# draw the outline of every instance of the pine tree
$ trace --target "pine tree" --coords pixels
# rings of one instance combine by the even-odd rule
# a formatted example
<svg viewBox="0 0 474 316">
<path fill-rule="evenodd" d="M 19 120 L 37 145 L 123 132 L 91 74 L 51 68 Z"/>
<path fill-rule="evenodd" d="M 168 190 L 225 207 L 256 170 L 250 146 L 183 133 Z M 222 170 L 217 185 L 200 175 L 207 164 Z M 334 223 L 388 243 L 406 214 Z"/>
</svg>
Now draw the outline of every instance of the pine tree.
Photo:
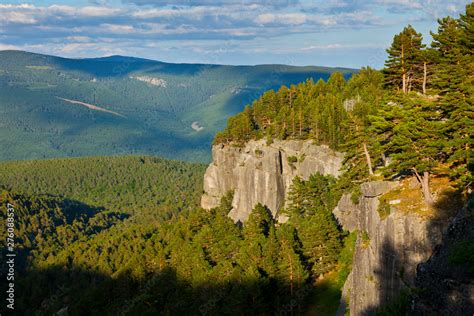
<svg viewBox="0 0 474 316">
<path fill-rule="evenodd" d="M 258 203 L 254 208 L 244 226 L 243 232 L 246 238 L 252 238 L 258 236 L 262 236 L 266 237 L 270 231 L 270 227 L 274 225 L 274 221 L 272 217 L 271 211 L 264 204 Z"/>
<path fill-rule="evenodd" d="M 421 52 L 424 46 L 422 43 L 422 37 L 421 33 L 417 33 L 415 29 L 409 24 L 403 31 L 394 37 L 391 47 L 387 50 L 388 56 L 384 70 L 387 86 L 395 88 L 405 93 L 412 91 L 413 87 L 423 74 L 423 64 Z"/>
<path fill-rule="evenodd" d="M 473 172 L 474 166 L 474 156 L 473 152 L 474 142 L 473 132 L 474 128 L 474 57 L 473 53 L 474 5 L 470 4 L 466 6 L 466 12 L 457 20 L 448 17 L 438 21 L 439 25 L 438 32 L 432 35 L 434 40 L 432 46 L 436 52 L 438 65 L 434 82 L 439 91 L 440 97 L 439 103 L 446 122 L 444 130 L 447 139 L 445 151 L 448 155 L 449 170 L 451 178 L 463 186 L 471 187 L 474 180 Z"/>
<path fill-rule="evenodd" d="M 301 241 L 303 254 L 311 265 L 311 269 L 314 275 L 320 275 L 329 272 L 336 266 L 339 253 L 342 247 L 341 234 L 335 221 L 330 211 L 325 211 L 318 212 L 311 216 L 299 220 L 296 224 L 298 231 L 298 235 Z"/>
<path fill-rule="evenodd" d="M 286 301 L 294 300 L 297 292 L 305 282 L 309 276 L 307 271 L 303 263 L 300 253 L 300 248 L 299 243 L 296 238 L 296 230 L 290 225 L 282 225 L 277 232 L 277 236 L 279 243 L 279 254 L 277 264 L 278 274 L 277 272 L 278 278 L 283 285 L 281 296 L 288 292 L 289 287 L 289 296 Z"/>
<path fill-rule="evenodd" d="M 343 164 L 344 164 L 346 173 L 350 173 L 350 178 L 358 180 L 365 179 L 374 175 L 374 158 L 372 149 L 376 145 L 372 145 L 374 139 L 364 124 L 361 119 L 350 113 L 346 123 L 348 128 L 351 132 L 348 136 L 342 148 L 345 153 Z"/>
<path fill-rule="evenodd" d="M 385 150 L 394 161 L 386 168 L 393 174 L 409 172 L 415 175 L 421 185 L 425 202 L 430 205 L 434 203 L 430 188 L 430 176 L 435 173 L 442 159 L 443 148 L 445 140 L 441 132 L 443 124 L 439 117 L 439 112 L 435 103 L 421 98 L 411 97 L 402 97 L 397 104 L 384 105 L 392 109 L 384 111 L 383 107 L 380 113 L 386 113 L 379 116 L 376 129 L 379 134 L 379 139 Z M 387 136 L 387 130 L 391 130 L 389 136 Z"/>
</svg>

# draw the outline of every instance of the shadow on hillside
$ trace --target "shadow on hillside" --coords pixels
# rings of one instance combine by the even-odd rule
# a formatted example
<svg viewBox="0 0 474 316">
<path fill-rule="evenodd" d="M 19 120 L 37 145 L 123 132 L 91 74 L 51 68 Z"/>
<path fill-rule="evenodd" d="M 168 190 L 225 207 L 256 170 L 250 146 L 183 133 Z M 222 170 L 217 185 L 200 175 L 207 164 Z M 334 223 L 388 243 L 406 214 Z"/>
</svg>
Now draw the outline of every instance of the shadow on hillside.
<svg viewBox="0 0 474 316">
<path fill-rule="evenodd" d="M 472 297 L 472 290 L 474 286 L 474 268 L 470 271 L 466 264 L 455 265 L 450 259 L 454 249 L 461 240 L 473 242 L 471 248 L 474 252 L 474 223 L 472 209 L 463 208 L 466 203 L 466 199 L 459 191 L 443 191 L 433 208 L 434 213 L 427 224 L 427 231 L 428 243 L 423 245 L 413 244 L 404 245 L 402 249 L 395 246 L 392 239 L 388 238 L 382 242 L 382 248 L 378 268 L 374 273 L 376 285 L 379 295 L 379 300 L 377 304 L 368 308 L 362 312 L 362 315 L 474 315 L 474 302 Z M 416 267 L 411 267 L 412 271 L 407 271 L 407 266 L 403 261 L 412 256 L 423 247 L 432 250 L 429 260 L 421 263 Z"/>
<path fill-rule="evenodd" d="M 435 247 L 432 255 L 427 262 L 420 264 L 417 268 L 417 277 L 415 281 L 416 291 L 413 296 L 414 304 L 414 309 L 410 311 L 410 315 L 474 315 L 474 193 L 464 199 L 459 192 L 449 192 L 440 198 L 436 206 L 442 216 L 450 218 L 450 224 L 443 235 L 442 241 Z"/>
<path fill-rule="evenodd" d="M 314 288 L 310 285 L 302 285 L 291 290 L 287 280 L 257 280 L 236 276 L 232 281 L 223 283 L 205 282 L 192 284 L 179 277 L 173 268 L 165 268 L 158 272 L 136 277 L 137 271 L 132 269 L 117 273 L 113 276 L 76 267 L 55 266 L 44 270 L 34 269 L 19 277 L 15 284 L 16 294 L 14 315 L 211 315 L 268 315 L 272 314 L 285 315 L 301 314 L 301 308 L 309 294 Z M 8 313 L 2 303 L 2 312 Z"/>
</svg>

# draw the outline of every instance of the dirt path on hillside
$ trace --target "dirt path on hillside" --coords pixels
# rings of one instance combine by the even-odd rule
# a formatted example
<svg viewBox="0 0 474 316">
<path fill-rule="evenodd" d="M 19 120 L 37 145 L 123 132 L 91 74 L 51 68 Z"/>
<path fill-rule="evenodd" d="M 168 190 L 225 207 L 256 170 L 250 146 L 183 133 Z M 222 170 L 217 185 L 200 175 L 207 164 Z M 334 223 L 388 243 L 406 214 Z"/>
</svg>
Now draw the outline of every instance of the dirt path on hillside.
<svg viewBox="0 0 474 316">
<path fill-rule="evenodd" d="M 66 102 L 74 104 L 78 104 L 86 107 L 92 110 L 94 110 L 109 113 L 123 118 L 127 118 L 127 117 L 119 113 L 109 110 L 102 108 L 98 106 L 82 102 L 68 99 L 60 97 L 55 97 Z"/>
</svg>

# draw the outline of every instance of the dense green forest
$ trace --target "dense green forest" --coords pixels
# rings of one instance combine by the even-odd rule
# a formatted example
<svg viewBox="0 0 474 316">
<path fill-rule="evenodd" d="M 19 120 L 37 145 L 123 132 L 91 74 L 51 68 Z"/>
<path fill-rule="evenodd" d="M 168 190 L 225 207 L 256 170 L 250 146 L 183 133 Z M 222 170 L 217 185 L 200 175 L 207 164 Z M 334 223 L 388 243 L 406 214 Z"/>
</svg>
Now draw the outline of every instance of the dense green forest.
<svg viewBox="0 0 474 316">
<path fill-rule="evenodd" d="M 15 206 L 17 247 L 19 258 L 17 281 L 17 311 L 19 315 L 32 314 L 49 315 L 66 306 L 71 315 L 164 314 L 272 314 L 284 310 L 303 312 L 316 293 L 331 314 L 338 306 L 339 290 L 350 270 L 354 238 L 341 231 L 330 213 L 340 196 L 333 178 L 315 175 L 307 181 L 296 180 L 288 212 L 293 215 L 290 224 L 278 225 L 265 205 L 257 205 L 245 226 L 236 225 L 227 215 L 231 208 L 231 194 L 223 199 L 220 207 L 207 212 L 197 208 L 197 198 L 173 205 L 173 197 L 198 197 L 202 192 L 192 184 L 202 182 L 189 177 L 195 174 L 202 178 L 203 166 L 146 157 L 118 157 L 114 158 L 88 158 L 2 163 L 2 183 L 9 185 L 0 196 L 1 204 L 11 203 Z M 170 201 L 164 201 L 165 209 L 144 204 L 141 211 L 133 213 L 120 207 L 121 203 L 130 204 L 141 195 L 150 197 L 153 192 L 157 195 L 155 202 L 161 197 Z M 129 194 L 112 181 L 121 175 L 130 181 L 147 179 L 156 184 L 159 192 L 148 186 Z M 97 183 L 110 186 L 99 195 L 88 187 L 86 177 L 95 177 Z M 316 277 L 332 272 L 330 282 L 320 287 L 313 285 Z M 49 190 L 53 192 L 62 189 L 66 193 L 59 196 L 41 194 Z M 159 215 L 169 208 L 174 210 L 172 217 Z M 44 172 L 34 172 L 30 166 L 41 166 Z M 10 188 L 21 187 L 21 194 Z M 12 170 L 13 177 L 7 178 L 8 170 Z M 93 206 L 77 200 L 94 202 Z M 6 222 L 6 214 L 2 212 L 2 221 Z M 154 215 L 143 212 L 159 212 Z M 311 203 L 300 203 L 309 199 Z M 5 235 L 5 224 L 1 233 Z"/>
<path fill-rule="evenodd" d="M 19 192 L 36 195 L 45 194 L 59 196 L 69 199 L 80 201 L 94 207 L 98 207 L 119 211 L 124 213 L 157 218 L 161 216 L 167 218 L 197 204 L 201 195 L 203 174 L 205 169 L 205 165 L 175 161 L 171 161 L 160 158 L 141 156 L 130 156 L 126 157 L 105 157 L 71 158 L 31 161 L 0 162 L 0 183 Z"/>
<path fill-rule="evenodd" d="M 0 51 L 0 146 L 9 150 L 0 151 L 0 160 L 37 159 L 60 157 L 96 156 L 140 154 L 145 155 L 158 155 L 172 159 L 205 162 L 210 160 L 209 147 L 215 132 L 223 128 L 228 117 L 241 111 L 244 105 L 259 96 L 268 89 L 303 81 L 310 77 L 327 79 L 332 72 L 341 71 L 348 77 L 355 70 L 318 67 L 297 67 L 281 65 L 235 66 L 191 64 L 172 64 L 150 60 L 116 56 L 92 59 L 69 59 L 17 51 Z"/>
<path fill-rule="evenodd" d="M 276 223 L 266 205 L 257 204 L 244 225 L 234 223 L 227 215 L 231 208 L 232 191 L 223 198 L 219 207 L 206 211 L 198 207 L 203 166 L 146 157 L 89 158 L 1 163 L 0 167 L 1 204 L 11 203 L 15 206 L 18 256 L 20 263 L 17 276 L 17 315 L 50 315 L 66 308 L 69 315 L 139 315 L 304 314 L 334 315 L 338 305 L 342 286 L 350 270 L 355 238 L 339 228 L 331 212 L 344 191 L 354 189 L 356 184 L 371 178 L 415 176 L 421 184 L 425 201 L 429 206 L 433 201 L 429 184 L 432 176 L 449 177 L 463 193 L 472 191 L 474 110 L 473 88 L 474 57 L 474 4 L 470 4 L 461 17 L 441 19 L 430 48 L 424 46 L 420 35 L 409 25 L 397 35 L 388 51 L 389 57 L 383 72 L 365 68 L 348 80 L 341 74 L 332 74 L 328 81 L 307 82 L 267 92 L 241 113 L 229 119 L 227 129 L 216 135 L 215 142 L 239 146 L 252 138 L 311 139 L 346 153 L 344 176 L 337 179 L 315 173 L 307 181 L 295 178 L 284 212 L 290 217 L 286 224 Z M 7 217 L 2 211 L 2 223 Z"/>
</svg>

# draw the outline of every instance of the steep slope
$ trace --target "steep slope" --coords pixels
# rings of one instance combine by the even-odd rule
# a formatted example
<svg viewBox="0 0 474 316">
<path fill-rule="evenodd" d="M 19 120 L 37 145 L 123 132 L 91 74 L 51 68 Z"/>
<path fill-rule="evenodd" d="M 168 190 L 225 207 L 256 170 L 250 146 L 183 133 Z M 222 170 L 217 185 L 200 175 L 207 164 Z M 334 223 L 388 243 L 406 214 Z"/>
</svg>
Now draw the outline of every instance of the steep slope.
<svg viewBox="0 0 474 316">
<path fill-rule="evenodd" d="M 199 161 L 209 161 L 209 145 L 215 132 L 223 128 L 228 117 L 242 110 L 245 104 L 249 103 L 267 90 L 303 81 L 309 78 L 316 80 L 320 78 L 327 79 L 331 73 L 337 70 L 350 77 L 352 70 L 315 67 L 295 67 L 282 65 L 232 66 L 193 64 L 172 64 L 143 59 L 119 56 L 90 59 L 68 59 L 16 51 L 1 51 L 0 56 L 0 146 L 10 149 L 0 152 L 0 159 L 30 159 L 52 157 L 137 153 L 156 154 L 171 158 Z M 197 123 L 201 128 L 193 128 Z"/>
</svg>

